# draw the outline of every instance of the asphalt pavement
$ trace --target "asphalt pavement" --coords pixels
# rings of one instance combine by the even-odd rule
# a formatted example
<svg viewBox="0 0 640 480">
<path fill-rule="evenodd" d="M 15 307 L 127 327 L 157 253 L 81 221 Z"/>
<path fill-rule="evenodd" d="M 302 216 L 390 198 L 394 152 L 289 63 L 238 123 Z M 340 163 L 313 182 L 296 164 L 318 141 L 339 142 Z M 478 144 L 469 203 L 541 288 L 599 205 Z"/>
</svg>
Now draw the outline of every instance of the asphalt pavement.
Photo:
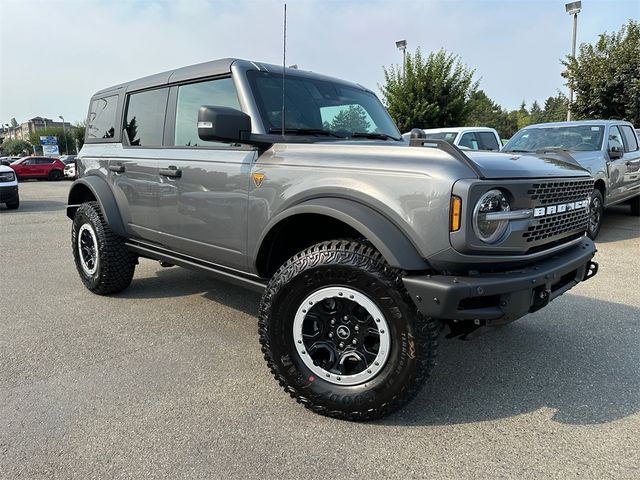
<svg viewBox="0 0 640 480">
<path fill-rule="evenodd" d="M 64 214 L 69 182 L 21 182 L 21 208 L 15 212 L 0 206 L 0 478 L 223 478 L 227 479 L 332 478 L 454 478 L 458 479 L 503 478 L 640 478 L 640 218 L 630 216 L 628 205 L 608 209 L 598 245 L 599 274 L 551 303 L 547 308 L 469 342 L 443 339 L 435 372 L 414 402 L 391 417 L 372 423 L 348 423 L 318 416 L 298 405 L 281 390 L 268 371 L 259 349 L 256 317 L 259 295 L 181 268 L 161 268 L 157 262 L 142 259 L 129 290 L 107 298 L 93 295 L 82 286 L 74 267 L 70 246 L 70 222 Z"/>
</svg>

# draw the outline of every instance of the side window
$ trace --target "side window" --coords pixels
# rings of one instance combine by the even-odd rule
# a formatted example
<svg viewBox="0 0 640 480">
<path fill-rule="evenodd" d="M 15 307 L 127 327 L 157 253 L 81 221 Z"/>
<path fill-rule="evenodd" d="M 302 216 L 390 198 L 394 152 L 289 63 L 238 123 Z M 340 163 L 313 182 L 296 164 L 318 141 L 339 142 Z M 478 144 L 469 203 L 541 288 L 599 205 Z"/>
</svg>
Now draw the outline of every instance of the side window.
<svg viewBox="0 0 640 480">
<path fill-rule="evenodd" d="M 479 132 L 475 135 L 480 138 L 481 144 L 481 148 L 484 150 L 496 151 L 500 149 L 498 142 L 494 133 L 492 132 Z"/>
<path fill-rule="evenodd" d="M 476 137 L 476 134 L 472 132 L 468 132 L 468 133 L 463 134 L 459 143 L 460 146 L 463 146 L 474 150 L 478 150 L 479 148 L 478 141 Z"/>
<path fill-rule="evenodd" d="M 613 125 L 610 129 L 609 134 L 608 145 L 609 149 L 616 147 L 622 149 L 624 144 L 623 143 L 622 136 L 618 127 Z"/>
<path fill-rule="evenodd" d="M 625 152 L 631 152 L 636 151 L 639 149 L 637 140 L 635 134 L 633 130 L 629 125 L 623 125 L 619 128 L 621 128 L 624 138 L 625 142 Z"/>
<path fill-rule="evenodd" d="M 127 109 L 125 121 L 125 129 L 128 135 L 129 141 L 131 146 L 162 146 L 164 125 L 168 94 L 168 88 L 161 89 L 152 90 L 131 94 L 128 98 Z"/>
<path fill-rule="evenodd" d="M 95 139 L 100 139 L 113 138 L 115 133 L 116 118 L 116 114 L 118 102 L 118 95 L 115 95 L 93 100 L 91 104 L 89 116 L 87 124 L 86 137 L 88 140 Z"/>
<path fill-rule="evenodd" d="M 220 142 L 211 142 L 200 140 L 198 136 L 197 125 L 198 109 L 204 105 L 229 107 L 240 110 L 240 106 L 232 78 L 224 78 L 209 81 L 178 86 L 178 91 L 176 112 L 175 135 L 174 140 L 176 146 L 191 146 L 220 145 Z"/>
</svg>

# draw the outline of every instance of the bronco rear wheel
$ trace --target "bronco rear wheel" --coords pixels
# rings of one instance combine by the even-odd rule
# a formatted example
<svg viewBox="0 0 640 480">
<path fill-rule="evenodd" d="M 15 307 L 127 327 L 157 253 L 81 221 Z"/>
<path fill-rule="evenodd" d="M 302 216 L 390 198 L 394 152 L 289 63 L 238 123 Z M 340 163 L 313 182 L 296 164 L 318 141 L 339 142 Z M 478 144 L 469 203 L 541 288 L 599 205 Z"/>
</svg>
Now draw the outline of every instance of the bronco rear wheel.
<svg viewBox="0 0 640 480">
<path fill-rule="evenodd" d="M 259 316 L 259 330 L 262 349 L 271 371 L 284 389 L 299 402 L 317 413 L 346 420 L 369 420 L 389 414 L 413 398 L 427 378 L 434 363 L 439 325 L 437 321 L 420 315 L 406 291 L 398 272 L 388 266 L 380 254 L 368 244 L 352 241 L 331 241 L 317 244 L 293 257 L 276 272 L 262 298 Z"/>
<path fill-rule="evenodd" d="M 113 233 L 104 219 L 98 203 L 93 201 L 81 205 L 75 213 L 72 228 L 72 249 L 77 270 L 84 285 L 91 291 L 100 295 L 104 295 L 118 292 L 128 287 L 131 282 L 134 272 L 137 259 L 126 247 L 123 238 Z"/>
</svg>

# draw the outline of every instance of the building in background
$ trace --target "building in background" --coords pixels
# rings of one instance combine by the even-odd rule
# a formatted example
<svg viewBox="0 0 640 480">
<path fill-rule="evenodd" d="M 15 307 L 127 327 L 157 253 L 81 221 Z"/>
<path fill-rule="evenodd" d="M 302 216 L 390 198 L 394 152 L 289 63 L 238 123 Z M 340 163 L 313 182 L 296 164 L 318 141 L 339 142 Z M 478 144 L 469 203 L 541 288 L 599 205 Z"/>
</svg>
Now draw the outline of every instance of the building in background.
<svg viewBox="0 0 640 480">
<path fill-rule="evenodd" d="M 69 129 L 72 127 L 69 122 L 55 121 L 54 120 L 38 116 L 28 120 L 27 122 L 22 123 L 16 127 L 12 127 L 4 125 L 3 135 L 4 141 L 17 139 L 22 140 L 28 140 L 31 133 L 48 128 L 64 128 Z"/>
</svg>

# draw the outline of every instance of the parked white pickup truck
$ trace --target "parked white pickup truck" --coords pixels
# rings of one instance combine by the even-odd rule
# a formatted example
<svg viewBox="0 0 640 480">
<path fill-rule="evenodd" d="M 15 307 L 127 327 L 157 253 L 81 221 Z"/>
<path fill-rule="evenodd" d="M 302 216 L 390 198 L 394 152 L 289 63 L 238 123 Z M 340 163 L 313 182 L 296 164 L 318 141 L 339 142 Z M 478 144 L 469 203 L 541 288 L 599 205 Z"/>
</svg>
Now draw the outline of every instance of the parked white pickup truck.
<svg viewBox="0 0 640 480">
<path fill-rule="evenodd" d="M 444 140 L 463 149 L 497 151 L 501 149 L 502 143 L 499 134 L 495 129 L 486 127 L 447 127 L 449 128 L 423 129 L 427 139 L 433 139 Z M 410 137 L 410 133 L 406 133 L 402 135 L 404 139 L 408 141 Z"/>
</svg>

